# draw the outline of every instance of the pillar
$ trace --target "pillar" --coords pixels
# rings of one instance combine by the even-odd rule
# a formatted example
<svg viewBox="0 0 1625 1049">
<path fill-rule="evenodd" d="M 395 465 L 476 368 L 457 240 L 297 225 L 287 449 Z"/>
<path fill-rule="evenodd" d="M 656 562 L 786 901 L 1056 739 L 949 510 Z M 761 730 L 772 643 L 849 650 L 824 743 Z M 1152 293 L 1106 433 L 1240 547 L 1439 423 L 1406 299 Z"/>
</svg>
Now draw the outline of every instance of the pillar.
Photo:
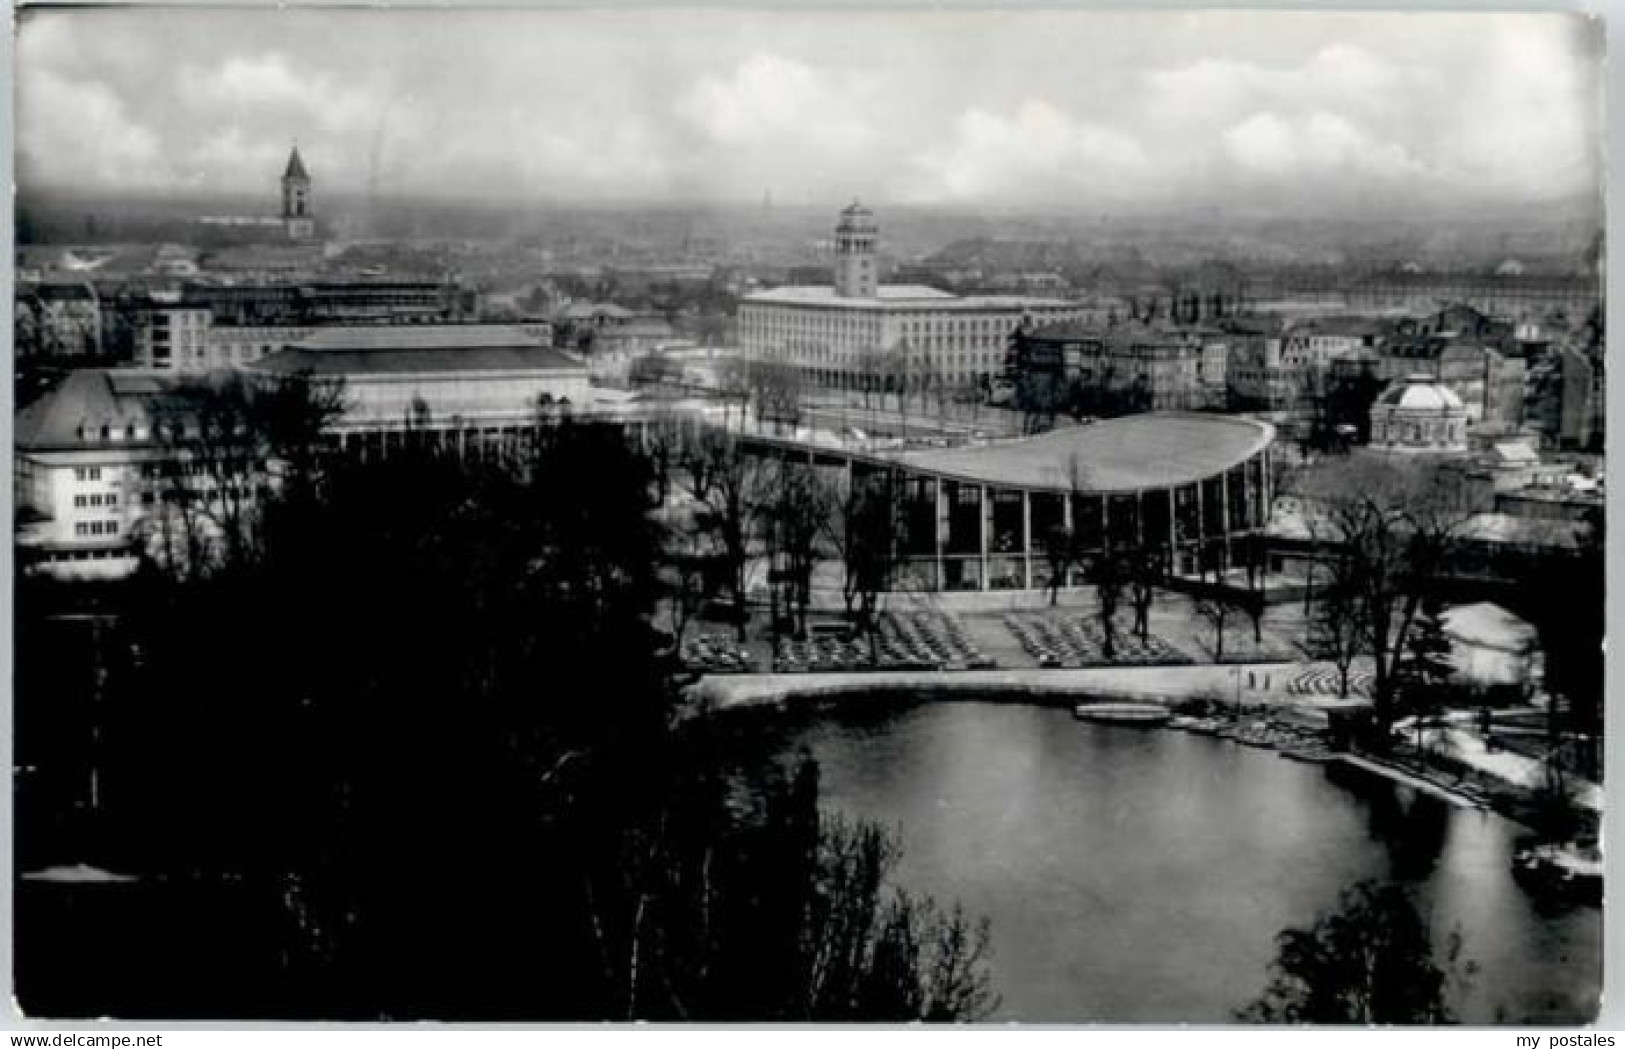
<svg viewBox="0 0 1625 1049">
<path fill-rule="evenodd" d="M 1032 552 L 1031 519 L 1031 492 L 1027 490 L 1022 490 L 1022 532 L 1023 554 L 1023 589 L 1028 590 L 1032 589 Z"/>
<path fill-rule="evenodd" d="M 948 526 L 948 512 L 945 502 L 943 484 L 941 478 L 933 478 L 933 497 L 936 513 L 936 525 L 934 537 L 934 546 L 935 554 L 933 570 L 934 576 L 934 589 L 939 592 L 945 590 L 945 564 L 944 539 Z"/>
<path fill-rule="evenodd" d="M 989 589 L 988 539 L 990 531 L 992 507 L 987 485 L 978 485 L 979 505 L 978 521 L 979 527 L 980 575 L 980 589 L 985 590 Z"/>
<path fill-rule="evenodd" d="M 1062 496 L 1063 512 L 1063 525 L 1070 542 L 1074 534 L 1073 493 L 1069 490 Z M 1061 580 L 1061 586 L 1070 586 L 1070 577 Z M 1067 567 L 1065 574 L 1069 575 L 1071 567 Z"/>
</svg>

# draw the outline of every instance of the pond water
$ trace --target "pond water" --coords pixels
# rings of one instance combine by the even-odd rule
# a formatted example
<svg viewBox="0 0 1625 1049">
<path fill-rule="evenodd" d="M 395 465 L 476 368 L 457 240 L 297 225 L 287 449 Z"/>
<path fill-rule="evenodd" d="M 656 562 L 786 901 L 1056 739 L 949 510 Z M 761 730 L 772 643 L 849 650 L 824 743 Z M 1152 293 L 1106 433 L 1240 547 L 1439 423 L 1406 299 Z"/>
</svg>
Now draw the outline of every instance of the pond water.
<svg viewBox="0 0 1625 1049">
<path fill-rule="evenodd" d="M 831 713 L 802 715 L 764 728 L 769 749 L 786 756 L 804 748 L 819 762 L 825 811 L 882 822 L 902 838 L 899 883 L 992 919 L 993 976 L 1003 1003 L 995 1018 L 1058 1022 L 1223 1023 L 1264 988 L 1280 929 L 1307 926 L 1336 904 L 1340 891 L 1367 877 L 1409 884 L 1441 943 L 1457 927 L 1478 973 L 1453 1001 L 1464 1022 L 1579 1022 L 1595 1016 L 1601 969 L 1601 912 L 1595 908 L 1543 909 L 1512 879 L 1508 863 L 1519 827 L 1497 816 L 1456 807 L 1383 780 L 1286 760 L 1273 753 L 1173 731 L 1085 725 L 1063 710 L 997 703 L 955 702 L 883 707 L 858 701 Z"/>
</svg>

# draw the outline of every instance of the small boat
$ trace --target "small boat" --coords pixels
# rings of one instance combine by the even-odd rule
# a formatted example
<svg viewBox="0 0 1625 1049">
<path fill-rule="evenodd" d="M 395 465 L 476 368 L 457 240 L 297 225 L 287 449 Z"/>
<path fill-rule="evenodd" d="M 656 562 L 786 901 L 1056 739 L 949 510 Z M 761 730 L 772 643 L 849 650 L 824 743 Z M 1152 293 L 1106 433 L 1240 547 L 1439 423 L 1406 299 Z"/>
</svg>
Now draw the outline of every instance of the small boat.
<svg viewBox="0 0 1625 1049">
<path fill-rule="evenodd" d="M 1168 708 L 1157 704 L 1145 703 L 1087 703 L 1074 707 L 1074 714 L 1077 719 L 1098 724 L 1153 727 L 1167 724 L 1173 716 Z"/>
</svg>

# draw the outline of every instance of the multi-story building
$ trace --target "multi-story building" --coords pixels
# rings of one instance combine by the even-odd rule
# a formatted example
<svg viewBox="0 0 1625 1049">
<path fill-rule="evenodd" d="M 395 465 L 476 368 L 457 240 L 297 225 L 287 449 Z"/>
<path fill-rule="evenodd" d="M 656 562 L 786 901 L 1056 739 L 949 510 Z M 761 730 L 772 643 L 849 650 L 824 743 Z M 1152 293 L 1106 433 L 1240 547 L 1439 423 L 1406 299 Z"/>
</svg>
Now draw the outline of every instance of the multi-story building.
<svg viewBox="0 0 1625 1049">
<path fill-rule="evenodd" d="M 55 390 L 18 412 L 15 423 L 14 498 L 17 509 L 19 567 L 25 571 L 40 570 L 64 578 L 112 578 L 130 573 L 137 563 L 132 538 L 135 524 L 155 505 L 152 481 L 166 457 L 153 431 L 157 400 L 169 390 L 172 380 L 147 373 L 90 369 L 71 372 Z"/>
<path fill-rule="evenodd" d="M 177 484 L 185 484 L 195 499 L 251 499 L 262 478 L 230 479 L 224 492 L 188 451 L 190 398 L 203 390 L 213 377 L 136 369 L 74 371 L 61 385 L 17 414 L 14 491 L 18 514 L 18 546 L 24 569 L 67 578 L 112 578 L 131 572 L 141 556 L 171 537 L 176 514 L 163 497 Z M 282 349 L 242 369 L 250 381 L 302 374 L 317 382 L 341 382 L 344 411 L 330 426 L 329 436 L 340 448 L 379 454 L 421 437 L 472 452 L 512 444 L 536 427 L 546 404 L 590 409 L 592 395 L 585 363 L 552 347 L 546 326 L 392 326 L 324 328 L 293 348 Z M 193 513 L 185 526 L 208 528 L 208 513 Z"/>
<path fill-rule="evenodd" d="M 1295 407 L 1302 398 L 1301 375 L 1284 360 L 1285 336 L 1279 325 L 1256 322 L 1235 322 L 1225 326 L 1225 343 L 1227 350 L 1225 381 L 1230 399 L 1238 406 L 1260 410 L 1281 411 Z"/>
<path fill-rule="evenodd" d="M 190 283 L 177 290 L 156 290 L 128 299 L 122 307 L 132 320 L 135 365 L 152 370 L 195 373 L 243 365 L 308 338 L 325 328 L 385 324 L 423 324 L 462 317 L 457 286 L 428 281 L 320 281 L 297 284 L 222 285 Z M 531 329 L 551 331 L 546 322 L 533 322 Z"/>
<path fill-rule="evenodd" d="M 209 333 L 212 326 L 212 313 L 206 304 L 187 298 L 179 292 L 156 291 L 130 303 L 134 343 L 134 359 L 138 367 L 168 372 L 201 371 L 219 366 L 210 358 Z"/>
<path fill-rule="evenodd" d="M 1019 386 L 1021 377 L 1043 374 L 1066 387 L 1141 411 L 1183 411 L 1218 406 L 1223 396 L 1226 347 L 1220 333 L 1191 329 L 1175 329 L 1136 324 L 1099 327 L 1069 322 L 1018 331 L 1011 344 L 1010 369 Z"/>
<path fill-rule="evenodd" d="M 987 388 L 1004 372 L 1009 338 L 1019 326 L 1085 318 L 1089 310 L 1079 304 L 1057 299 L 1016 296 L 959 296 L 922 285 L 888 284 L 879 282 L 878 228 L 870 211 L 855 203 L 842 212 L 836 231 L 833 286 L 798 285 L 747 294 L 738 308 L 738 338 L 746 356 L 792 364 L 810 385 L 843 390 L 921 389 L 934 385 L 963 389 Z"/>
<path fill-rule="evenodd" d="M 1453 341 L 1438 354 L 1433 371 L 1439 381 L 1453 390 L 1465 406 L 1471 428 L 1480 435 L 1506 435 L 1516 433 L 1522 426 L 1525 395 L 1525 366 L 1522 358 L 1472 341 Z"/>
<path fill-rule="evenodd" d="M 1384 326 L 1381 322 L 1355 317 L 1325 317 L 1301 322 L 1288 328 L 1284 334 L 1281 361 L 1288 368 L 1324 373 L 1332 361 L 1378 345 L 1384 333 Z"/>
</svg>

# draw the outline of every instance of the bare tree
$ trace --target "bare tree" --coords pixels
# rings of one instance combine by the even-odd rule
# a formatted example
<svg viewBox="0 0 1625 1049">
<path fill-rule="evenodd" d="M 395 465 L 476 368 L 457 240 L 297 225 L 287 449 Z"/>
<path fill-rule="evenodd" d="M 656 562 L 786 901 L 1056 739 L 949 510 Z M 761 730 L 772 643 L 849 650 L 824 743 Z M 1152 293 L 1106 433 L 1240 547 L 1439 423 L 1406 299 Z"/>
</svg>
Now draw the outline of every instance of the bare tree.
<svg viewBox="0 0 1625 1049">
<path fill-rule="evenodd" d="M 1211 659 L 1215 662 L 1223 662 L 1228 620 L 1233 606 L 1219 587 L 1212 591 L 1197 599 L 1194 604 L 1194 610 L 1198 617 L 1206 622 L 1212 632 L 1208 650 Z"/>
<path fill-rule="evenodd" d="M 744 395 L 754 408 L 759 421 L 771 424 L 776 432 L 784 427 L 794 428 L 800 420 L 803 385 L 800 371 L 789 364 L 775 361 L 754 360 L 747 362 L 742 375 Z"/>
<path fill-rule="evenodd" d="M 878 659 L 875 612 L 879 594 L 889 585 L 896 558 L 896 549 L 900 530 L 896 497 L 890 475 L 879 473 L 854 479 L 840 501 L 839 513 L 830 515 L 830 540 L 843 562 L 843 597 L 848 615 L 856 615 L 862 628 L 869 635 L 872 658 Z"/>
<path fill-rule="evenodd" d="M 786 461 L 779 464 L 769 479 L 764 501 L 763 513 L 772 566 L 785 585 L 786 602 L 795 617 L 795 632 L 798 637 L 805 635 L 807 610 L 811 597 L 811 578 L 818 559 L 820 537 L 825 533 L 832 511 L 832 495 L 811 465 Z"/>
<path fill-rule="evenodd" d="M 344 413 L 343 385 L 314 381 L 304 375 L 250 379 L 233 372 L 227 376 L 182 382 L 156 402 L 150 422 L 163 458 L 156 464 L 159 510 L 151 516 L 148 531 L 168 569 L 188 576 L 203 574 L 223 564 L 246 564 L 256 556 L 258 509 L 273 488 L 282 488 L 288 496 L 305 495 L 313 483 L 325 429 Z"/>
<path fill-rule="evenodd" d="M 1309 624 L 1308 637 L 1299 646 L 1309 658 L 1330 660 L 1339 672 L 1339 697 L 1348 697 L 1350 673 L 1353 661 L 1365 650 L 1366 640 L 1364 617 L 1359 606 L 1359 595 L 1346 587 L 1334 586 L 1322 591 Z"/>
<path fill-rule="evenodd" d="M 707 539 L 725 570 L 728 590 L 733 600 L 738 640 L 746 638 L 747 576 L 753 534 L 768 486 L 769 467 L 757 457 L 748 454 L 735 436 L 705 427 L 682 442 L 680 477 L 696 504 L 692 517 L 696 535 Z"/>
<path fill-rule="evenodd" d="M 1374 714 L 1385 729 L 1397 716 L 1398 669 L 1424 598 L 1435 593 L 1440 575 L 1459 546 L 1472 510 L 1461 484 L 1451 475 L 1376 459 L 1342 462 L 1305 480 L 1306 514 L 1313 516 L 1320 534 L 1338 551 L 1329 585 L 1358 594 L 1358 605 L 1374 667 Z"/>
</svg>

